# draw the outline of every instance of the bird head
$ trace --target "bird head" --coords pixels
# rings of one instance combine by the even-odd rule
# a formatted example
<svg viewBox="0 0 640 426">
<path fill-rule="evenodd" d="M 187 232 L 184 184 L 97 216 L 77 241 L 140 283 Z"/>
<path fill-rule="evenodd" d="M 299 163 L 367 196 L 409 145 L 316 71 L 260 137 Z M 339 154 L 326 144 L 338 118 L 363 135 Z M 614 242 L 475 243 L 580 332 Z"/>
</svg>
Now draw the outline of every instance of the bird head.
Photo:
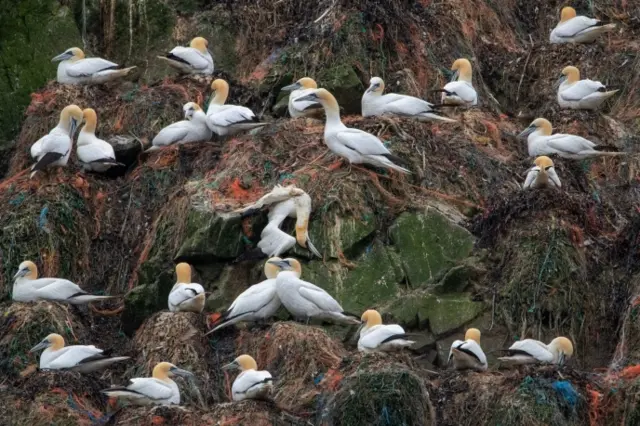
<svg viewBox="0 0 640 426">
<path fill-rule="evenodd" d="M 230 363 L 223 366 L 222 369 L 225 370 L 229 370 L 238 369 L 242 371 L 251 370 L 257 370 L 257 363 L 252 356 L 244 354 L 239 356 Z"/>
<path fill-rule="evenodd" d="M 65 343 L 63 338 L 60 334 L 53 333 L 45 337 L 42 341 L 32 348 L 31 347 L 30 352 L 35 352 L 43 349 L 50 348 L 54 350 L 58 350 L 63 348 Z"/>
<path fill-rule="evenodd" d="M 26 277 L 32 280 L 38 279 L 38 270 L 36 265 L 32 261 L 26 260 L 28 261 L 24 261 L 19 265 L 17 273 L 14 275 L 14 279 L 22 277 Z"/>
<path fill-rule="evenodd" d="M 77 61 L 75 60 L 85 59 L 85 55 L 81 48 L 73 47 L 68 49 L 64 53 L 60 54 L 53 58 L 52 57 L 52 62 L 59 62 L 67 60 Z"/>
</svg>

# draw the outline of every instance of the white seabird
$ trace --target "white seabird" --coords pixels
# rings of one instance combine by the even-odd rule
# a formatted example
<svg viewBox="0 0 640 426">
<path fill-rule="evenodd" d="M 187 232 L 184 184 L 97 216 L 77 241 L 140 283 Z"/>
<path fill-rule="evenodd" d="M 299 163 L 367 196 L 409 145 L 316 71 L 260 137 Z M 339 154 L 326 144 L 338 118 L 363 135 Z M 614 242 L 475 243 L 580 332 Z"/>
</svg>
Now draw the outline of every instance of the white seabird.
<svg viewBox="0 0 640 426">
<path fill-rule="evenodd" d="M 615 94 L 620 90 L 613 90 L 607 91 L 606 86 L 599 81 L 595 81 L 587 79 L 580 80 L 580 73 L 577 67 L 571 66 L 567 66 L 562 71 L 563 78 L 561 77 L 557 96 L 560 107 L 567 109 L 576 109 L 595 110 L 606 100 Z"/>
<path fill-rule="evenodd" d="M 507 351 L 510 355 L 498 358 L 501 362 L 507 365 L 516 365 L 546 363 L 561 365 L 573 355 L 574 350 L 573 345 L 570 340 L 564 337 L 556 337 L 547 345 L 537 340 L 527 339 L 516 341 Z"/>
<path fill-rule="evenodd" d="M 108 357 L 102 353 L 105 351 L 92 345 L 79 345 L 65 346 L 64 338 L 60 335 L 54 333 L 49 335 L 29 351 L 34 352 L 45 349 L 40 357 L 39 368 L 42 370 L 65 370 L 74 371 L 82 373 L 88 373 L 100 370 L 109 366 L 114 363 L 131 358 L 126 356 L 114 357 Z"/>
<path fill-rule="evenodd" d="M 62 110 L 58 125 L 45 136 L 37 141 L 31 148 L 31 156 L 37 161 L 32 167 L 31 177 L 48 167 L 57 166 L 63 167 L 67 165 L 72 147 L 72 142 L 73 136 L 77 127 L 83 118 L 82 110 L 76 105 L 69 105 Z"/>
<path fill-rule="evenodd" d="M 85 124 L 79 133 L 77 144 L 77 156 L 79 161 L 85 170 L 100 172 L 104 172 L 111 168 L 122 164 L 117 162 L 113 146 L 107 142 L 96 137 L 95 133 L 97 121 L 97 116 L 95 110 L 91 108 L 86 108 L 83 113 Z"/>
<path fill-rule="evenodd" d="M 324 133 L 324 140 L 331 151 L 340 156 L 345 158 L 351 163 L 359 164 L 364 163 L 380 167 L 393 169 L 403 173 L 410 173 L 408 170 L 393 163 L 403 161 L 399 158 L 393 155 L 376 136 L 358 129 L 346 127 L 341 121 L 338 103 L 333 95 L 325 89 L 313 89 L 310 94 L 297 99 L 296 103 L 309 101 L 318 102 L 324 107 L 326 117 Z"/>
<path fill-rule="evenodd" d="M 590 18 L 583 16 L 576 16 L 576 12 L 574 8 L 570 7 L 564 7 L 561 12 L 561 17 L 560 21 L 550 34 L 550 42 L 555 44 L 562 43 L 589 43 L 594 41 L 602 34 L 615 29 L 615 24 L 606 24 L 596 19 Z"/>
<path fill-rule="evenodd" d="M 185 120 L 181 120 L 163 128 L 154 138 L 151 146 L 145 151 L 154 151 L 173 144 L 182 144 L 194 142 L 205 142 L 210 140 L 212 136 L 212 132 L 207 125 L 207 120 L 206 116 L 198 104 L 193 102 L 189 102 L 183 106 Z"/>
<path fill-rule="evenodd" d="M 193 376 L 193 373 L 179 368 L 172 364 L 167 362 L 160 362 L 153 368 L 152 377 L 138 378 L 130 379 L 130 384 L 125 387 L 113 387 L 100 391 L 110 397 L 120 398 L 128 400 L 137 405 L 163 405 L 180 404 L 180 392 L 178 386 L 170 377 L 176 375 L 187 377 Z"/>
<path fill-rule="evenodd" d="M 370 86 L 365 92 L 362 98 L 362 114 L 364 117 L 375 116 L 381 116 L 387 114 L 413 118 L 424 120 L 432 120 L 450 122 L 457 122 L 455 120 L 440 116 L 433 113 L 437 106 L 418 98 L 406 95 L 396 94 L 392 93 L 383 95 L 385 87 L 384 81 L 379 77 L 373 77 L 370 81 Z"/>
<path fill-rule="evenodd" d="M 458 106 L 476 106 L 478 102 L 478 96 L 476 91 L 472 84 L 472 67 L 470 62 L 466 58 L 461 58 L 454 61 L 451 68 L 454 73 L 452 80 L 444 86 L 442 90 L 441 102 L 444 104 Z"/>
<path fill-rule="evenodd" d="M 239 356 L 232 362 L 222 367 L 223 370 L 240 369 L 241 373 L 235 379 L 232 386 L 232 397 L 233 401 L 241 401 L 247 399 L 267 399 L 273 387 L 272 383 L 274 379 L 270 373 L 264 370 L 258 372 L 256 361 L 250 356 L 245 354 Z"/>
<path fill-rule="evenodd" d="M 128 75 L 135 67 L 122 68 L 117 64 L 112 62 L 98 57 L 90 58 L 85 58 L 84 52 L 76 46 L 67 50 L 63 53 L 53 58 L 51 62 L 60 62 L 57 69 L 57 82 L 64 84 L 101 84 Z"/>
<path fill-rule="evenodd" d="M 587 158 L 599 156 L 613 156 L 624 155 L 624 152 L 615 152 L 599 151 L 595 148 L 604 148 L 584 138 L 576 135 L 564 134 L 552 134 L 552 126 L 550 122 L 543 118 L 537 118 L 522 132 L 517 136 L 521 137 L 528 136 L 527 140 L 528 144 L 528 152 L 530 157 L 556 154 L 564 158 L 581 160 Z"/>
<path fill-rule="evenodd" d="M 290 258 L 282 260 L 269 260 L 268 262 L 278 267 L 279 271 L 276 280 L 276 290 L 282 304 L 297 320 L 308 321 L 312 318 L 355 324 L 360 324 L 358 317 L 346 313 L 335 299 L 324 290 L 313 284 L 300 279 L 302 271 L 300 263 L 295 259 Z"/>
<path fill-rule="evenodd" d="M 321 258 L 322 256 L 310 240 L 308 232 L 309 219 L 311 212 L 311 197 L 301 189 L 291 185 L 284 187 L 277 184 L 272 191 L 259 199 L 256 203 L 239 210 L 245 217 L 266 206 L 271 206 L 268 216 L 268 223 L 262 231 L 258 247 L 264 255 L 269 257 L 278 256 L 285 253 L 297 243 L 303 248 L 307 248 L 316 256 Z M 287 217 L 296 218 L 296 237 L 291 236 L 279 228 Z"/>
<path fill-rule="evenodd" d="M 168 307 L 171 312 L 193 312 L 200 313 L 203 311 L 205 303 L 205 291 L 202 285 L 191 282 L 191 266 L 183 262 L 175 266 L 177 281 L 171 290 L 168 299 Z"/>
<path fill-rule="evenodd" d="M 290 91 L 288 103 L 288 109 L 289 113 L 292 118 L 316 116 L 317 110 L 323 107 L 317 102 L 310 101 L 296 102 L 294 101 L 311 93 L 313 89 L 317 89 L 317 83 L 312 79 L 308 77 L 300 78 L 296 83 L 283 87 L 281 91 Z"/>
<path fill-rule="evenodd" d="M 361 317 L 362 324 L 358 344 L 358 350 L 366 353 L 395 351 L 410 346 L 416 342 L 408 340 L 408 336 L 400 325 L 394 324 L 389 324 L 383 325 L 381 315 L 375 310 L 366 310 Z"/>
<path fill-rule="evenodd" d="M 456 340 L 452 343 L 448 359 L 448 363 L 454 362 L 453 363 L 455 369 L 460 370 L 470 369 L 480 371 L 485 371 L 488 366 L 486 357 L 480 345 L 480 331 L 475 328 L 469 328 L 465 334 L 465 341 Z"/>
<path fill-rule="evenodd" d="M 221 317 L 217 325 L 210 331 L 205 334 L 205 336 L 218 330 L 239 322 L 252 321 L 252 322 L 263 321 L 273 316 L 282 305 L 276 291 L 276 279 L 279 269 L 268 261 L 277 261 L 282 260 L 278 257 L 273 257 L 264 264 L 264 273 L 267 279 L 257 284 L 251 286 L 239 295 Z"/>
<path fill-rule="evenodd" d="M 554 187 L 561 188 L 561 183 L 555 170 L 553 161 L 548 156 L 540 156 L 535 159 L 533 168 L 529 169 L 525 181 L 523 185 L 523 189 L 536 189 L 544 187 Z"/>
<path fill-rule="evenodd" d="M 36 265 L 30 261 L 24 261 L 19 266 L 18 272 L 15 274 L 12 295 L 13 300 L 19 302 L 32 302 L 40 300 L 46 300 L 70 303 L 73 304 L 83 304 L 108 299 L 116 298 L 120 296 L 102 296 L 89 294 L 83 290 L 76 284 L 68 280 L 59 278 L 38 278 L 38 270 Z"/>
<path fill-rule="evenodd" d="M 212 132 L 220 136 L 233 135 L 245 131 L 265 126 L 268 123 L 261 123 L 251 109 L 242 106 L 232 105 L 225 105 L 229 92 L 229 85 L 224 79 L 216 79 L 211 84 L 211 88 L 214 94 L 213 98 L 210 102 L 206 112 L 207 120 L 207 124 Z"/>
<path fill-rule="evenodd" d="M 164 60 L 172 67 L 183 73 L 190 74 L 197 74 L 212 75 L 214 70 L 214 64 L 212 56 L 208 48 L 208 41 L 202 37 L 196 37 L 190 41 L 190 47 L 177 46 L 164 56 L 158 56 L 158 58 Z"/>
</svg>

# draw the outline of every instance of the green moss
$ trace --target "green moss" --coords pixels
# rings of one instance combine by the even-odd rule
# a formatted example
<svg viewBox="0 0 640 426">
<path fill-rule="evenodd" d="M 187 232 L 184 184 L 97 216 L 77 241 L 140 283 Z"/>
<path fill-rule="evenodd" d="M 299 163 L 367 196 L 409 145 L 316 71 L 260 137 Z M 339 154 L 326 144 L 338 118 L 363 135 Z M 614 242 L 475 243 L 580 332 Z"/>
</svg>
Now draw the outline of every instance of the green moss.
<svg viewBox="0 0 640 426">
<path fill-rule="evenodd" d="M 56 64 L 51 64 L 51 58 L 62 52 L 69 47 L 82 45 L 78 30 L 68 8 L 59 6 L 58 1 L 40 0 L 24 0 L 15 5 L 3 7 L 0 16 L 0 146 L 13 139 L 19 130 L 25 108 L 30 102 L 30 94 L 56 76 Z"/>
<path fill-rule="evenodd" d="M 242 226 L 240 217 L 199 211 L 192 209 L 187 217 L 185 239 L 177 254 L 177 258 L 186 259 L 192 258 L 200 260 L 207 259 L 233 259 L 240 255 L 244 249 Z"/>
<path fill-rule="evenodd" d="M 469 294 L 446 295 L 438 296 L 421 290 L 401 296 L 385 307 L 384 311 L 389 313 L 400 323 L 409 327 L 417 327 L 428 321 L 431 331 L 438 336 L 460 327 L 476 318 L 485 308 L 483 303 L 471 301 Z"/>
<path fill-rule="evenodd" d="M 362 83 L 351 65 L 344 64 L 323 70 L 318 76 L 320 87 L 323 87 L 330 91 L 335 97 L 344 114 L 359 114 L 361 111 L 361 99 L 365 89 Z"/>
<path fill-rule="evenodd" d="M 460 260 L 469 256 L 473 248 L 474 240 L 473 236 L 463 228 L 455 224 L 434 209 L 430 208 L 423 213 L 413 212 L 403 213 L 390 228 L 390 236 L 400 255 L 410 283 L 414 287 L 419 287 L 433 280 Z"/>
</svg>

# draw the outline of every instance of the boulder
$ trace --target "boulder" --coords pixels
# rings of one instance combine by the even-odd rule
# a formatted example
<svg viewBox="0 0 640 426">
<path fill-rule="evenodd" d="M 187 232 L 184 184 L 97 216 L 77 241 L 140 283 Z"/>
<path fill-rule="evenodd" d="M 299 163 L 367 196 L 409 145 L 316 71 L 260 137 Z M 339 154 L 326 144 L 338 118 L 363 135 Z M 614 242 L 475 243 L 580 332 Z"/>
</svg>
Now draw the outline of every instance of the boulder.
<svg viewBox="0 0 640 426">
<path fill-rule="evenodd" d="M 353 114 L 361 114 L 361 101 L 365 88 L 354 70 L 353 66 L 347 64 L 344 64 L 324 69 L 319 73 L 317 81 L 319 87 L 325 88 L 335 96 L 341 109 L 341 113 L 346 115 Z"/>
<path fill-rule="evenodd" d="M 224 259 L 229 260 L 234 259 L 244 251 L 242 220 L 239 215 L 235 215 L 216 212 L 203 211 L 192 208 L 187 216 L 184 241 L 177 254 L 176 258 L 192 263 L 199 261 L 210 261 Z"/>
<path fill-rule="evenodd" d="M 452 222 L 446 217 L 433 208 L 428 208 L 423 212 L 406 212 L 400 215 L 390 228 L 389 232 L 391 239 L 399 254 L 410 284 L 415 288 L 422 286 L 437 278 L 440 274 L 449 269 L 459 261 L 469 256 L 473 248 L 474 238 L 467 230 Z"/>
</svg>

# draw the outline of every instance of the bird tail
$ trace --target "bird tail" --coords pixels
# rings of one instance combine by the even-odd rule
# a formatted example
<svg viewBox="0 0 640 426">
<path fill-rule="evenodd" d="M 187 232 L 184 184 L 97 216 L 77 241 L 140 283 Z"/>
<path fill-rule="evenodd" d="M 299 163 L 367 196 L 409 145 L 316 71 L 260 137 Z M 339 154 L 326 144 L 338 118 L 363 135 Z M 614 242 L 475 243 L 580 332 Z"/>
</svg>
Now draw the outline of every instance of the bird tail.
<svg viewBox="0 0 640 426">
<path fill-rule="evenodd" d="M 611 157 L 622 156 L 629 154 L 625 152 L 621 152 L 601 151 L 597 151 L 597 156 L 607 156 Z"/>
<path fill-rule="evenodd" d="M 109 366 L 114 363 L 130 359 L 130 357 L 126 356 L 119 356 L 121 357 L 116 357 L 97 359 L 93 361 L 84 362 L 68 370 L 83 373 L 88 373 L 100 370 Z"/>
<path fill-rule="evenodd" d="M 94 302 L 98 301 L 111 299 L 123 297 L 118 295 L 116 296 L 103 296 L 87 294 L 79 294 L 71 296 L 67 299 L 70 303 L 75 304 L 81 304 Z"/>
<path fill-rule="evenodd" d="M 211 330 L 205 333 L 205 336 L 214 332 L 218 330 L 226 327 L 236 323 L 242 320 L 242 317 L 257 312 L 254 310 L 238 314 L 233 316 L 229 316 L 229 310 L 222 315 L 217 323 L 218 325 Z"/>
<path fill-rule="evenodd" d="M 250 130 L 266 126 L 269 123 L 263 123 L 259 122 L 261 123 L 239 123 L 234 126 L 237 128 L 243 130 Z"/>
<path fill-rule="evenodd" d="M 428 120 L 433 120 L 447 122 L 457 122 L 457 120 L 452 119 L 445 117 L 439 116 L 435 114 L 429 113 L 423 113 L 418 117 Z M 442 104 L 445 105 L 450 105 L 448 104 Z"/>
<path fill-rule="evenodd" d="M 381 166 L 390 168 L 406 174 L 412 173 L 407 169 L 397 165 L 396 163 L 406 163 L 403 159 L 392 154 L 387 154 L 383 155 L 371 156 L 378 160 Z"/>
<path fill-rule="evenodd" d="M 112 387 L 112 388 L 101 390 L 100 392 L 110 397 L 117 397 L 140 398 L 145 396 L 141 394 L 130 390 L 125 387 Z"/>
<path fill-rule="evenodd" d="M 132 66 L 132 67 L 123 68 L 123 69 L 114 70 L 113 75 L 117 76 L 118 77 L 123 77 L 129 74 L 133 69 L 137 68 L 136 66 Z"/>
<path fill-rule="evenodd" d="M 145 150 L 145 152 L 149 152 L 156 151 L 161 149 L 162 148 L 156 145 L 151 145 L 150 147 Z"/>
</svg>

